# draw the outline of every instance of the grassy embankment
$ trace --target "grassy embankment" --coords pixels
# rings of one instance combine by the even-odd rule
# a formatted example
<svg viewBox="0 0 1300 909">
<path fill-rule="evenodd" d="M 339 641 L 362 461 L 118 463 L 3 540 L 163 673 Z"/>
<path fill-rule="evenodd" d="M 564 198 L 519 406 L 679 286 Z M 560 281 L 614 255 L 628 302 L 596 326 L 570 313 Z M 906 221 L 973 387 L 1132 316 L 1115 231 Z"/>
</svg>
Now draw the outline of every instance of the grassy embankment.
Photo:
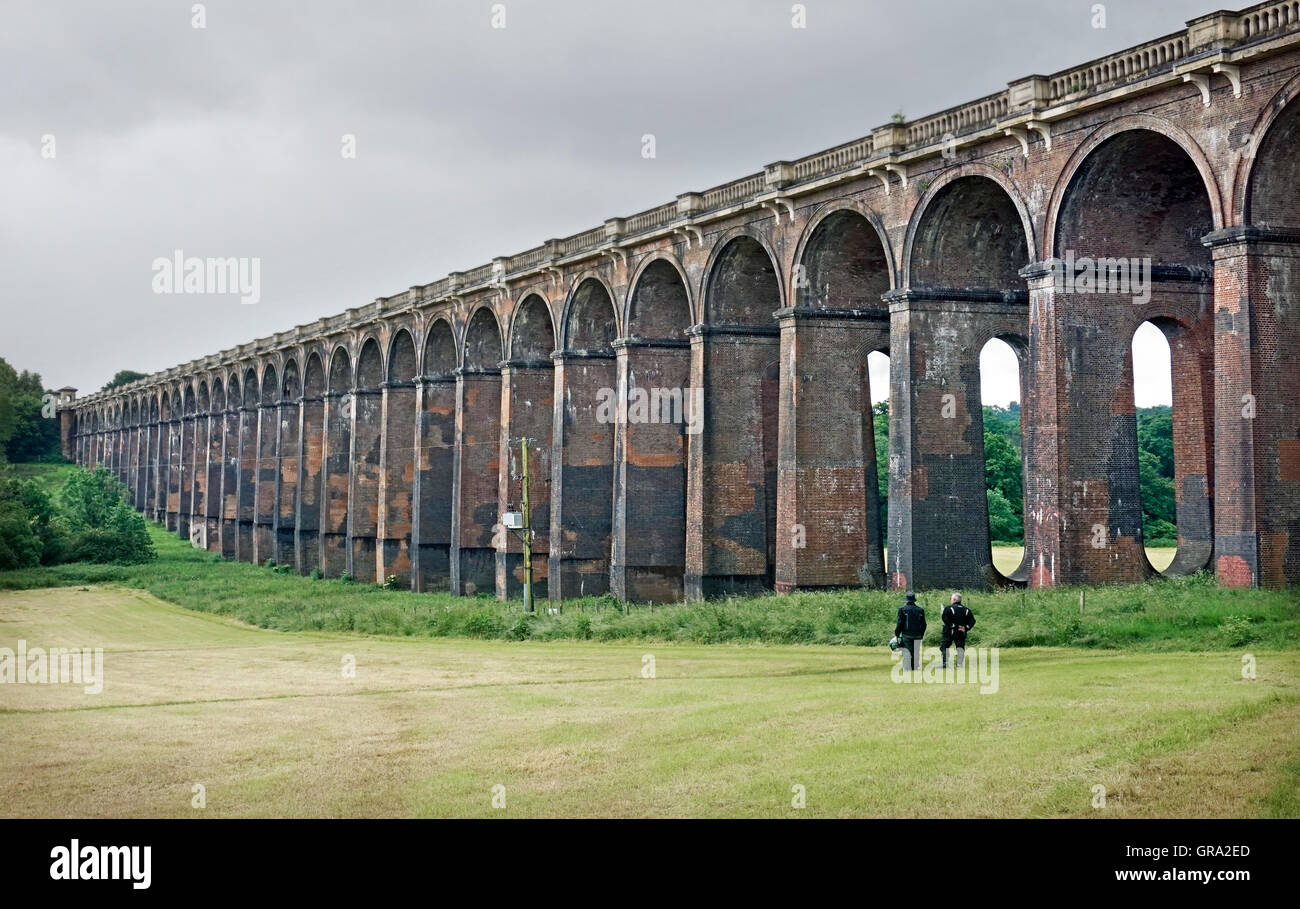
<svg viewBox="0 0 1300 909">
<path fill-rule="evenodd" d="M 109 585 L 146 590 L 161 599 L 191 609 L 231 616 L 250 625 L 284 631 L 351 631 L 375 634 L 553 640 L 569 639 L 852 644 L 867 646 L 883 645 L 891 635 L 900 597 L 892 592 L 859 590 L 757 597 L 661 606 L 623 606 L 605 597 L 566 602 L 561 615 L 524 615 L 520 602 L 390 590 L 343 580 L 315 580 L 286 571 L 222 560 L 156 527 L 151 529 L 160 558 L 152 563 L 130 566 L 73 564 L 0 573 L 0 590 L 66 586 Z M 1233 590 L 1218 587 L 1210 577 L 1159 579 L 1142 585 L 1023 591 L 971 592 L 966 599 L 978 616 L 971 645 L 1028 646 L 1134 647 L 1149 650 L 1214 650 L 1247 646 L 1294 647 L 1300 639 L 1300 605 L 1294 591 Z M 919 596 L 935 630 L 946 593 L 934 592 Z M 1079 607 L 1080 592 L 1086 597 L 1082 614 Z"/>
</svg>

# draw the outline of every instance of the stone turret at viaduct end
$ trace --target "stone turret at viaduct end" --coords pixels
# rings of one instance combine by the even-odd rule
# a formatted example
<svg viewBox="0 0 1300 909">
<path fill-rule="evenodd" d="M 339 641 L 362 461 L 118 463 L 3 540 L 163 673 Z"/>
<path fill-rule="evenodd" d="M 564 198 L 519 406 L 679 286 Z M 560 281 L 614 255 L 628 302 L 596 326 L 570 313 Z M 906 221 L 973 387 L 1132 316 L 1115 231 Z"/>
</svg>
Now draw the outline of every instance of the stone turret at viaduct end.
<svg viewBox="0 0 1300 909">
<path fill-rule="evenodd" d="M 1212 569 L 1224 585 L 1284 587 L 1300 581 L 1300 271 L 1300 2 L 1275 2 L 1202 16 L 1175 33 L 1051 76 L 1029 76 L 994 94 L 922 119 L 887 124 L 864 137 L 603 225 L 61 406 L 64 453 L 81 465 L 105 464 L 129 486 L 137 509 L 222 556 L 377 582 L 395 576 L 416 590 L 518 596 L 524 578 L 519 540 L 498 528 L 502 512 L 520 507 L 518 438 L 529 437 L 535 594 L 557 599 L 610 592 L 629 601 L 668 601 L 747 592 L 855 586 L 928 588 L 1135 582 L 1155 575 L 1143 548 L 1131 339 L 1144 321 L 1158 326 L 1171 343 L 1178 549 L 1170 574 Z M 1020 359 L 1026 556 L 1008 578 L 991 565 L 978 356 L 991 337 L 1008 341 Z M 878 489 L 867 356 L 890 356 L 889 488 Z M 879 496 L 888 495 L 888 527 L 881 526 Z"/>
</svg>

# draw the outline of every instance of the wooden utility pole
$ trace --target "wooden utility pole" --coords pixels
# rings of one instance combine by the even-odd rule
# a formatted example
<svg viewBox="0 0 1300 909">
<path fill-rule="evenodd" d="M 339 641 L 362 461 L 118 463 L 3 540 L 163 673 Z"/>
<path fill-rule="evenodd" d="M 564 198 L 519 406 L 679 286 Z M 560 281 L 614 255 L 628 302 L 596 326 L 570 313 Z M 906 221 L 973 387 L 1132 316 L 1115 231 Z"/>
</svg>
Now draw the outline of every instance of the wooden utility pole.
<svg viewBox="0 0 1300 909">
<path fill-rule="evenodd" d="M 533 612 L 533 600 L 532 579 L 533 575 L 531 537 L 530 503 L 529 496 L 529 471 L 528 440 L 525 436 L 521 441 L 522 475 L 522 519 L 523 531 L 522 535 L 524 578 L 524 605 L 526 614 Z"/>
</svg>

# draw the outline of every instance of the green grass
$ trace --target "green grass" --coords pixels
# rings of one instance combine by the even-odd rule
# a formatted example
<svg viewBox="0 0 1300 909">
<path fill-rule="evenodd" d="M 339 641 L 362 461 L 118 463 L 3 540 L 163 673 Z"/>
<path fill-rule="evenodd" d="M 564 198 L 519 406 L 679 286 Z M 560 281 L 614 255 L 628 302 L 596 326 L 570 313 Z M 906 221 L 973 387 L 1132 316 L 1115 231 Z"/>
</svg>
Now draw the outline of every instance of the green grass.
<svg viewBox="0 0 1300 909">
<path fill-rule="evenodd" d="M 1001 651 L 997 693 L 981 694 L 976 685 L 896 684 L 884 648 L 451 640 L 417 640 L 335 633 L 277 634 L 168 604 L 146 593 L 113 587 L 0 592 L 0 645 L 95 646 L 104 648 L 103 692 L 89 696 L 74 685 L 0 685 L 0 816 L 258 816 L 703 816 L 794 817 L 916 816 L 1185 817 L 1297 816 L 1300 800 L 1300 652 L 1256 649 L 1257 678 L 1244 680 L 1238 653 L 1147 653 L 1040 648 Z M 1093 786 L 1106 788 L 1106 807 L 1093 808 Z M 193 808 L 195 784 L 204 786 L 206 807 Z M 496 785 L 507 793 L 503 809 L 491 805 Z M 805 807 L 793 808 L 794 787 L 803 787 Z"/>
<path fill-rule="evenodd" d="M 0 464 L 0 476 L 7 476 L 16 479 L 33 481 L 49 494 L 56 494 L 70 475 L 79 469 L 76 465 L 69 463 L 6 463 Z"/>
<path fill-rule="evenodd" d="M 624 607 L 608 597 L 569 601 L 559 616 L 524 615 L 520 601 L 502 603 L 490 598 L 385 590 L 373 585 L 337 580 L 314 580 L 283 571 L 218 559 L 154 525 L 151 529 L 159 556 L 157 562 L 131 566 L 73 564 L 0 573 L 0 590 L 107 584 L 146 590 L 163 600 L 195 610 L 230 616 L 250 625 L 282 631 L 338 631 L 418 637 L 469 637 L 505 640 L 625 640 L 727 643 L 882 645 L 891 637 L 900 597 L 894 592 L 855 590 L 727 599 L 702 603 Z M 971 645 L 1130 648 L 1145 650 L 1227 650 L 1246 646 L 1288 648 L 1300 641 L 1300 607 L 1294 592 L 1219 588 L 1210 576 L 1183 579 L 1161 579 L 1142 585 L 1086 588 L 1084 613 L 1079 612 L 1080 588 L 971 592 L 966 596 L 979 621 L 970 639 Z M 919 595 L 935 632 L 946 591 Z"/>
<path fill-rule="evenodd" d="M 145 590 L 163 600 L 195 610 L 230 616 L 252 626 L 283 631 L 337 631 L 417 637 L 465 637 L 504 640 L 617 640 L 725 643 L 884 645 L 891 636 L 900 599 L 896 592 L 856 590 L 778 595 L 656 606 L 627 606 L 607 597 L 565 602 L 561 615 L 525 615 L 521 602 L 382 589 L 371 584 L 302 578 L 287 571 L 231 561 L 197 550 L 159 526 L 150 526 L 159 557 L 156 562 L 132 566 L 72 564 L 0 573 L 0 590 L 107 584 Z M 1144 585 L 966 592 L 966 601 L 978 615 L 971 646 L 1064 646 L 1147 650 L 1229 650 L 1246 646 L 1288 648 L 1300 643 L 1300 601 L 1295 592 L 1220 588 L 1208 573 L 1186 579 L 1156 579 Z M 13 471 L 55 488 L 77 467 L 70 465 L 12 464 Z M 947 591 L 920 594 L 935 639 Z"/>
<path fill-rule="evenodd" d="M 997 693 L 981 694 L 978 685 L 895 685 L 887 648 L 899 597 L 879 590 L 808 593 L 653 607 L 624 607 L 607 598 L 571 601 L 558 616 L 525 616 L 519 602 L 404 592 L 222 560 L 152 526 L 159 559 L 135 566 L 72 564 L 0 574 L 0 645 L 103 647 L 104 691 L 91 696 L 72 685 L 0 685 L 0 816 L 665 816 L 1300 817 L 1300 606 L 1293 591 L 1220 589 L 1208 575 L 1139 585 L 967 594 L 979 620 L 969 645 L 1001 647 Z M 920 595 L 935 631 L 946 592 Z M 59 479 L 43 464 L 27 473 L 54 488 Z M 1258 664 L 1255 679 L 1241 677 L 1245 653 Z M 194 785 L 205 787 L 206 808 L 193 808 Z M 506 807 L 492 807 L 495 786 L 505 786 Z M 1094 786 L 1106 789 L 1106 807 L 1093 808 Z M 805 808 L 792 807 L 793 787 L 803 787 Z"/>
</svg>

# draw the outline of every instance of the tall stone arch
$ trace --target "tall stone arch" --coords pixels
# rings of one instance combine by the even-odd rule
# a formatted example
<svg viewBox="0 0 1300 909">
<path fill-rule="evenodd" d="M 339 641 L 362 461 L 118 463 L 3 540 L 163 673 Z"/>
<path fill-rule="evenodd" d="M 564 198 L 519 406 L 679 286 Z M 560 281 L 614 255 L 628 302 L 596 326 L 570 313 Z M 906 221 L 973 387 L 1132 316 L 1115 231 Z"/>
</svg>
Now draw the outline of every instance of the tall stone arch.
<svg viewBox="0 0 1300 909">
<path fill-rule="evenodd" d="M 326 371 L 325 366 L 325 351 L 313 345 L 306 350 L 299 427 L 301 443 L 298 476 L 298 501 L 295 519 L 295 563 L 299 572 L 305 574 L 322 570 L 320 536 L 324 468 Z"/>
<path fill-rule="evenodd" d="M 1300 76 L 1279 90 L 1255 125 L 1252 152 L 1242 163 L 1238 197 L 1241 201 L 1241 224 L 1209 234 L 1204 241 L 1213 256 L 1215 313 L 1214 560 L 1218 580 L 1224 585 L 1280 587 L 1300 583 L 1300 416 L 1300 399 L 1288 370 L 1300 357 L 1300 204 L 1300 171 L 1296 151 L 1300 137 Z"/>
<path fill-rule="evenodd" d="M 351 481 L 348 510 L 349 570 L 354 580 L 371 583 L 383 580 L 377 576 L 378 555 L 379 493 L 382 452 L 383 418 L 383 389 L 386 373 L 383 350 L 377 335 L 369 334 L 362 338 L 358 347 L 354 388 L 352 392 L 350 477 Z"/>
<path fill-rule="evenodd" d="M 687 600 L 732 593 L 749 594 L 773 588 L 775 574 L 779 411 L 780 338 L 775 313 L 783 307 L 782 285 L 774 255 L 756 234 L 737 230 L 718 239 L 706 268 L 701 306 L 704 322 L 691 328 L 691 386 L 700 392 L 703 414 L 695 414 L 688 454 L 688 527 L 684 587 Z"/>
<path fill-rule="evenodd" d="M 613 475 L 616 368 L 614 342 L 618 335 L 615 301 L 609 286 L 595 274 L 578 278 L 563 311 L 560 348 L 554 354 L 554 406 L 548 594 L 552 600 L 603 594 L 609 590 L 613 500 Z"/>
<path fill-rule="evenodd" d="M 1181 548 L 1172 570 L 1184 574 L 1208 563 L 1212 549 L 1213 401 L 1214 325 L 1210 254 L 1200 240 L 1222 221 L 1218 187 L 1200 151 L 1181 131 L 1150 116 L 1109 123 L 1080 145 L 1055 192 L 1046 236 L 1054 258 L 1030 270 L 1034 317 L 1029 346 L 1031 373 L 1026 411 L 1026 540 L 1030 584 L 1139 581 L 1153 575 L 1143 544 L 1131 343 L 1134 331 L 1146 320 L 1163 329 L 1175 350 L 1174 411 Z"/>
<path fill-rule="evenodd" d="M 556 333 L 549 303 L 542 294 L 534 290 L 524 294 L 511 315 L 507 358 L 501 364 L 501 415 L 498 500 L 504 507 L 522 509 L 522 483 L 521 438 L 529 439 L 529 521 L 532 534 L 532 577 L 534 601 L 547 599 L 548 584 L 552 467 L 552 423 L 554 412 L 554 371 L 552 355 L 557 348 Z M 497 551 L 496 592 L 499 600 L 522 595 L 525 578 L 521 540 L 513 533 L 504 535 L 504 546 Z"/>
<path fill-rule="evenodd" d="M 894 284 L 892 260 L 878 214 L 853 204 L 834 204 L 813 216 L 799 244 L 792 283 L 794 305 L 777 313 L 781 334 L 775 587 L 784 592 L 797 588 L 884 587 L 881 515 L 868 361 L 871 352 L 889 352 L 889 312 L 882 298 Z"/>
<path fill-rule="evenodd" d="M 690 377 L 691 360 L 688 330 L 695 322 L 685 274 L 674 257 L 662 252 L 642 261 L 634 274 L 624 313 L 625 336 L 613 343 L 617 359 L 617 404 L 614 444 L 614 505 L 610 589 L 620 600 L 666 602 L 683 600 L 687 520 L 686 497 L 686 470 L 693 401 Z"/>
<path fill-rule="evenodd" d="M 493 531 L 500 521 L 499 503 L 501 384 L 500 364 L 504 357 L 502 334 L 497 317 L 491 306 L 481 305 L 470 313 L 464 333 L 460 368 L 456 370 L 456 412 L 452 517 L 451 587 L 454 593 L 469 595 L 495 591 L 498 553 Z"/>
<path fill-rule="evenodd" d="M 979 355 L 984 343 L 994 335 L 1026 336 L 1029 331 L 1028 293 L 1020 271 L 1032 262 L 1035 246 L 1027 208 L 1006 176 L 979 165 L 954 169 L 932 185 L 912 214 L 903 257 L 906 286 L 884 295 L 890 306 L 890 361 L 891 377 L 888 578 L 895 588 L 989 587 L 1004 581 L 993 566 L 987 509 Z"/>
<path fill-rule="evenodd" d="M 383 421 L 384 429 L 380 491 L 378 577 L 386 581 L 394 576 L 402 587 L 412 587 L 411 557 L 417 411 L 416 379 L 419 372 L 414 339 L 409 329 L 403 326 L 393 331 L 389 344 L 386 381 L 383 392 Z"/>
<path fill-rule="evenodd" d="M 418 412 L 415 487 L 415 525 L 413 529 L 414 585 L 416 590 L 451 591 L 452 500 L 455 469 L 456 414 L 458 353 L 455 331 L 447 317 L 435 316 L 429 323 L 422 346 L 421 369 L 417 390 Z"/>
<path fill-rule="evenodd" d="M 322 571 L 326 577 L 339 577 L 349 570 L 350 553 L 348 539 L 349 505 L 352 471 L 352 419 L 354 379 L 352 357 L 347 344 L 331 338 L 332 349 L 329 358 L 323 417 L 325 437 L 323 443 L 321 521 L 319 535 Z"/>
</svg>

